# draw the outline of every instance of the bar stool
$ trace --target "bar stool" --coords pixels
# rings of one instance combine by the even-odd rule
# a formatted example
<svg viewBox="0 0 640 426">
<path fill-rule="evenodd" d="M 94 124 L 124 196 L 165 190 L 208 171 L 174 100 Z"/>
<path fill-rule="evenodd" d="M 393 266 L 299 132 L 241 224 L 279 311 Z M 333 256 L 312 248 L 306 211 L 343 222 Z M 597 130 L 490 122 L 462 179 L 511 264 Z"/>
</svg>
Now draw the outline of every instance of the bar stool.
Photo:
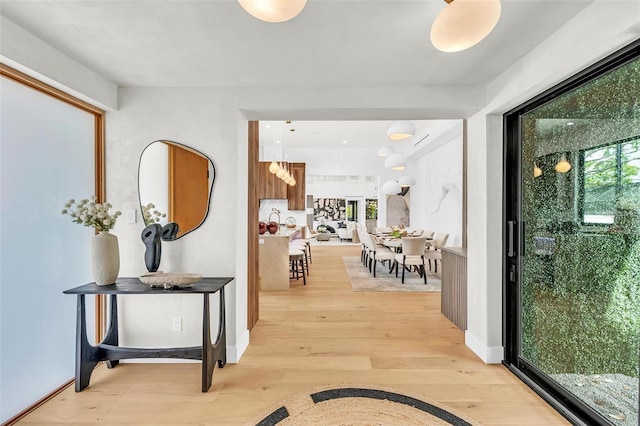
<svg viewBox="0 0 640 426">
<path fill-rule="evenodd" d="M 306 274 L 310 276 L 309 269 L 309 253 L 308 246 L 303 242 L 297 239 L 292 241 L 289 244 L 290 249 L 296 249 L 302 251 L 304 255 L 304 265 L 306 269 Z"/>
<path fill-rule="evenodd" d="M 301 272 L 302 274 L 303 282 L 306 286 L 306 279 L 304 263 L 304 253 L 300 250 L 290 248 L 289 251 L 290 269 L 291 275 L 290 279 L 295 278 L 297 281 L 299 278 Z"/>
</svg>

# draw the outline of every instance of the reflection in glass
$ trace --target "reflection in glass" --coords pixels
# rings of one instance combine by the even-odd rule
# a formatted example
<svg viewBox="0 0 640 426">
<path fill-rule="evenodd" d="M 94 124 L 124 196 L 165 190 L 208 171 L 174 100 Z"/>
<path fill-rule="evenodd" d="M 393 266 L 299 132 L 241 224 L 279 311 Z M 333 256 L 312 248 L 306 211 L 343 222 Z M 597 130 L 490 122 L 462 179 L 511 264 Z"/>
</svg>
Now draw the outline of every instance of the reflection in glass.
<svg viewBox="0 0 640 426">
<path fill-rule="evenodd" d="M 522 115 L 522 164 L 540 167 L 540 173 L 522 173 L 522 219 L 525 224 L 521 301 L 522 319 L 520 356 L 610 422 L 627 425 L 638 425 L 638 393 L 640 330 L 640 159 L 640 60 L 635 60 L 547 103 Z M 556 165 L 563 156 L 571 166 L 570 170 L 557 172 Z"/>
<path fill-rule="evenodd" d="M 153 142 L 144 149 L 140 158 L 139 171 L 139 194 L 141 210 L 144 215 L 145 226 L 151 223 L 157 223 L 164 227 L 168 224 L 175 223 L 178 227 L 178 232 L 171 234 L 178 238 L 196 229 L 205 219 L 208 213 L 210 198 L 215 177 L 215 171 L 212 161 L 203 154 L 193 149 L 175 142 L 163 140 Z"/>
</svg>

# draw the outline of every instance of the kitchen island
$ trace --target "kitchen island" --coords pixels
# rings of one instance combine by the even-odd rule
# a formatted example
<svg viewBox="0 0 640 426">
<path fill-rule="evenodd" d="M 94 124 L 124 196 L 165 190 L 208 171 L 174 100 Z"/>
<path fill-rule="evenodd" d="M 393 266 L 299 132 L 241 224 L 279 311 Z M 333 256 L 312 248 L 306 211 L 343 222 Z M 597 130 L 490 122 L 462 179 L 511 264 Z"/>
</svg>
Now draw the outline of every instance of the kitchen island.
<svg viewBox="0 0 640 426">
<path fill-rule="evenodd" d="M 281 227 L 279 232 L 275 234 L 268 234 L 258 235 L 259 253 L 259 265 L 260 289 L 266 291 L 289 290 L 289 243 L 291 240 L 304 237 L 305 227 L 287 228 Z"/>
</svg>

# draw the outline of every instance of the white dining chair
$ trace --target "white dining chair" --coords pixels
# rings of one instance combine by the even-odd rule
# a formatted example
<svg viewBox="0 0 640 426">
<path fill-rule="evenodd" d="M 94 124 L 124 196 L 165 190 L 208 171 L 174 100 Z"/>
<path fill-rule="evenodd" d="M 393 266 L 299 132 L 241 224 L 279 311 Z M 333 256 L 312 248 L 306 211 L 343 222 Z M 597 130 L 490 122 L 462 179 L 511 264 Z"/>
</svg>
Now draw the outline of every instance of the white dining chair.
<svg viewBox="0 0 640 426">
<path fill-rule="evenodd" d="M 401 282 L 404 283 L 406 266 L 415 266 L 418 270 L 419 275 L 424 278 L 425 285 L 427 282 L 425 266 L 425 257 L 424 259 L 426 236 L 422 236 L 420 237 L 402 237 L 402 252 L 395 255 L 396 278 L 398 275 L 398 270 L 402 264 L 402 277 Z"/>
<path fill-rule="evenodd" d="M 436 274 L 438 270 L 437 265 L 439 259 L 441 263 L 442 255 L 442 249 L 445 245 L 448 239 L 449 234 L 445 233 L 437 232 L 431 244 L 431 250 L 428 246 L 424 252 L 424 258 L 428 260 L 429 264 L 429 268 L 431 271 L 431 260 L 434 260 L 435 269 Z"/>
<path fill-rule="evenodd" d="M 369 271 L 373 273 L 373 277 L 376 278 L 376 270 L 377 262 L 382 262 L 389 261 L 389 273 L 393 270 L 395 254 L 388 248 L 381 244 L 379 244 L 376 237 L 367 233 L 364 236 L 369 255 L 368 267 Z"/>
</svg>

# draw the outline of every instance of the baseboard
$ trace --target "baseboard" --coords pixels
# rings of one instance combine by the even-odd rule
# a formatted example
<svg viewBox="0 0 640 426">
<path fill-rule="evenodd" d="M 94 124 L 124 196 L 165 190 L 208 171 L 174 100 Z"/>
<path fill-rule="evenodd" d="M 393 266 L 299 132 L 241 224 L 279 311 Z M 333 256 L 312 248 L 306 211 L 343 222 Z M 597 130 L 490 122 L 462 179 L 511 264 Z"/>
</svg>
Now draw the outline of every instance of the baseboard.
<svg viewBox="0 0 640 426">
<path fill-rule="evenodd" d="M 227 363 L 238 363 L 243 354 L 246 350 L 249 345 L 249 340 L 250 334 L 249 330 L 244 330 L 244 333 L 243 333 L 237 337 L 236 346 L 227 346 Z"/>
<path fill-rule="evenodd" d="M 488 364 L 500 364 L 504 358 L 504 347 L 500 346 L 488 347 L 474 335 L 467 330 L 465 333 L 465 345 L 471 349 L 482 361 Z"/>
<path fill-rule="evenodd" d="M 17 423 L 33 411 L 53 398 L 63 391 L 68 387 L 74 384 L 74 379 L 69 379 L 69 380 L 31 405 L 14 416 L 10 418 L 0 425 L 5 426 L 11 426 Z"/>
</svg>

